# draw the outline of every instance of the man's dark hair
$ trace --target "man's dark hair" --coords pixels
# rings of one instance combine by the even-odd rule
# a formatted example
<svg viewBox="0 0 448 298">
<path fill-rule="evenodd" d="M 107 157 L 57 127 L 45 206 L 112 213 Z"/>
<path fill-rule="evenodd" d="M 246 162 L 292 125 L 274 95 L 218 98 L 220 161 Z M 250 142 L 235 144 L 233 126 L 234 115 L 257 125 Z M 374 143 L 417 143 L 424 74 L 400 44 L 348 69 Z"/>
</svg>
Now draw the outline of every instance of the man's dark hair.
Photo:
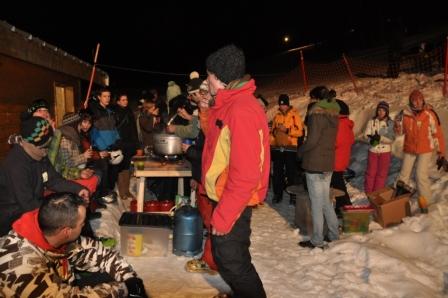
<svg viewBox="0 0 448 298">
<path fill-rule="evenodd" d="M 330 100 L 335 97 L 336 97 L 336 93 L 334 90 L 330 90 L 325 86 L 317 86 L 310 91 L 309 95 L 311 99 L 323 100 L 324 99 Z"/>
<path fill-rule="evenodd" d="M 78 220 L 78 210 L 79 206 L 84 205 L 84 200 L 76 194 L 68 193 L 54 193 L 44 198 L 38 214 L 38 223 L 40 228 L 45 235 L 54 235 L 60 228 L 67 227 L 75 227 Z"/>
<path fill-rule="evenodd" d="M 110 89 L 106 87 L 100 87 L 96 92 L 96 96 L 100 96 L 103 92 L 107 92 L 111 93 Z"/>
</svg>

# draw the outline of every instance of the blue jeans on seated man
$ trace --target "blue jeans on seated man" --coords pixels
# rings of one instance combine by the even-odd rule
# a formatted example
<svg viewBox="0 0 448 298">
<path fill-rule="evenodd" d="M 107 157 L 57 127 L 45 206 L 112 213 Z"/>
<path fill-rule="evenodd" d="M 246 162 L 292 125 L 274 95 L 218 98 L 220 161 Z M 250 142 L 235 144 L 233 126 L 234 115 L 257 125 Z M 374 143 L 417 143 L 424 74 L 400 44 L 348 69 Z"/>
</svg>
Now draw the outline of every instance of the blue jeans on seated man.
<svg viewBox="0 0 448 298">
<path fill-rule="evenodd" d="M 324 217 L 328 227 L 328 237 L 331 241 L 339 239 L 338 220 L 334 208 L 330 200 L 330 185 L 332 174 L 332 172 L 314 173 L 305 172 L 306 178 L 311 205 L 313 228 L 313 233 L 311 239 L 311 243 L 315 246 L 320 247 L 324 245 L 323 241 L 324 237 L 323 233 Z"/>
</svg>

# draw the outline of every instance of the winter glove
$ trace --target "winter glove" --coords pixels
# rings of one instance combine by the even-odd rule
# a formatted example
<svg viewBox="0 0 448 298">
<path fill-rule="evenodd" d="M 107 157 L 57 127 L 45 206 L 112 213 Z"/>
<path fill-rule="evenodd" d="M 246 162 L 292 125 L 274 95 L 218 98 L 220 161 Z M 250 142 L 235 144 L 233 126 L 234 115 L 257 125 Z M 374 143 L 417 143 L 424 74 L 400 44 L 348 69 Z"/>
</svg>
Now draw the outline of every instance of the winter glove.
<svg viewBox="0 0 448 298">
<path fill-rule="evenodd" d="M 381 137 L 378 133 L 379 132 L 375 132 L 375 134 L 373 135 L 368 135 L 369 139 L 369 141 L 370 145 L 374 147 L 378 145 L 379 145 Z"/>
<path fill-rule="evenodd" d="M 447 171 L 448 171 L 448 161 L 443 157 L 445 156 L 441 156 L 437 159 L 436 163 L 437 167 L 437 170 L 439 170 L 443 167 L 444 170 Z"/>
<path fill-rule="evenodd" d="M 145 291 L 144 285 L 142 279 L 135 277 L 133 277 L 126 280 L 125 281 L 128 291 L 128 297 L 131 298 L 135 297 L 136 298 L 148 298 L 148 297 Z"/>
</svg>

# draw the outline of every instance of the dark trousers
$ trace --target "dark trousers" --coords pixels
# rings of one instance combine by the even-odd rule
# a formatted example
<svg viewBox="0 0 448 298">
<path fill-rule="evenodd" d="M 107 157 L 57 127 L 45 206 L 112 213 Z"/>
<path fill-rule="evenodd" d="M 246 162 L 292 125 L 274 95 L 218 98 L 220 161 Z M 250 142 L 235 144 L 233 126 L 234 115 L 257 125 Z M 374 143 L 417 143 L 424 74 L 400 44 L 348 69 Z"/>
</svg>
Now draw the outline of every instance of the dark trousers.
<svg viewBox="0 0 448 298">
<path fill-rule="evenodd" d="M 218 268 L 218 271 L 223 279 L 231 288 L 235 298 L 262 298 L 266 297 L 263 285 L 255 268 L 251 262 L 251 256 L 249 251 L 251 230 L 250 226 L 252 211 L 252 207 L 247 207 L 240 216 L 229 233 L 223 236 L 211 236 L 213 256 Z"/>
<path fill-rule="evenodd" d="M 284 189 L 288 186 L 295 184 L 295 179 L 297 170 L 296 153 L 297 152 L 287 151 L 272 150 L 271 152 L 273 164 L 273 189 L 275 195 L 282 195 Z"/>
<path fill-rule="evenodd" d="M 352 205 L 350 198 L 347 191 L 346 184 L 345 179 L 344 181 L 343 174 L 344 172 L 340 171 L 336 172 L 335 170 L 332 175 L 331 182 L 330 186 L 333 188 L 338 189 L 344 192 L 343 196 L 336 197 L 336 204 L 335 208 L 339 213 L 340 208 L 346 205 Z"/>
</svg>

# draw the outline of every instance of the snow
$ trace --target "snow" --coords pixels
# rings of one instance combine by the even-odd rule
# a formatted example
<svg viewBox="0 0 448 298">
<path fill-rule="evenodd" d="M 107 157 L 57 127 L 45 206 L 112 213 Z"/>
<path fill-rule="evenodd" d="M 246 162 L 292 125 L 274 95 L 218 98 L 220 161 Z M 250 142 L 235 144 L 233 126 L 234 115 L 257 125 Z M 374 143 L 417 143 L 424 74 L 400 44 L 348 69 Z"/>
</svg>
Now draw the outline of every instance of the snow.
<svg viewBox="0 0 448 298">
<path fill-rule="evenodd" d="M 276 205 L 271 204 L 272 193 L 268 194 L 266 202 L 254 210 L 252 220 L 251 252 L 255 266 L 264 284 L 268 297 L 442 297 L 448 290 L 448 198 L 448 174 L 436 170 L 435 165 L 431 172 L 433 197 L 428 214 L 420 214 L 414 197 L 411 201 L 411 209 L 414 216 L 405 218 L 402 224 L 385 229 L 375 222 L 371 221 L 369 234 L 343 234 L 340 240 L 329 244 L 326 250 L 301 248 L 296 244 L 304 238 L 294 226 L 294 207 L 288 204 L 287 193 L 282 202 Z M 412 74 L 401 74 L 399 79 L 366 78 L 359 81 L 363 92 L 358 96 L 349 84 L 330 86 L 337 91 L 338 97 L 350 104 L 351 118 L 355 123 L 355 135 L 359 138 L 368 119 L 373 116 L 375 106 L 381 100 L 387 100 L 391 106 L 390 113 L 393 118 L 407 104 L 409 92 L 418 87 L 440 116 L 446 138 L 448 131 L 448 100 L 441 95 L 442 86 L 441 75 L 430 77 Z M 143 280 L 151 297 L 211 297 L 220 292 L 228 292 L 229 288 L 219 276 L 185 272 L 184 267 L 189 258 L 176 256 L 170 253 L 165 257 L 126 257 Z M 363 177 L 367 160 L 367 145 L 358 141 L 353 147 L 350 167 L 358 174 L 347 186 L 355 205 L 368 203 L 363 189 Z M 111 205 L 103 213 L 102 219 L 95 221 L 98 234 L 119 238 L 118 218 L 125 207 L 121 204 Z M 400 169 L 400 158 L 393 157 L 388 183 L 393 183 Z M 308 103 L 308 97 L 293 97 L 291 103 L 303 113 Z M 401 137 L 394 144 L 394 154 L 400 156 Z M 273 107 L 267 114 L 271 119 L 277 107 Z M 303 190 L 297 200 L 303 199 L 306 194 Z"/>
</svg>

